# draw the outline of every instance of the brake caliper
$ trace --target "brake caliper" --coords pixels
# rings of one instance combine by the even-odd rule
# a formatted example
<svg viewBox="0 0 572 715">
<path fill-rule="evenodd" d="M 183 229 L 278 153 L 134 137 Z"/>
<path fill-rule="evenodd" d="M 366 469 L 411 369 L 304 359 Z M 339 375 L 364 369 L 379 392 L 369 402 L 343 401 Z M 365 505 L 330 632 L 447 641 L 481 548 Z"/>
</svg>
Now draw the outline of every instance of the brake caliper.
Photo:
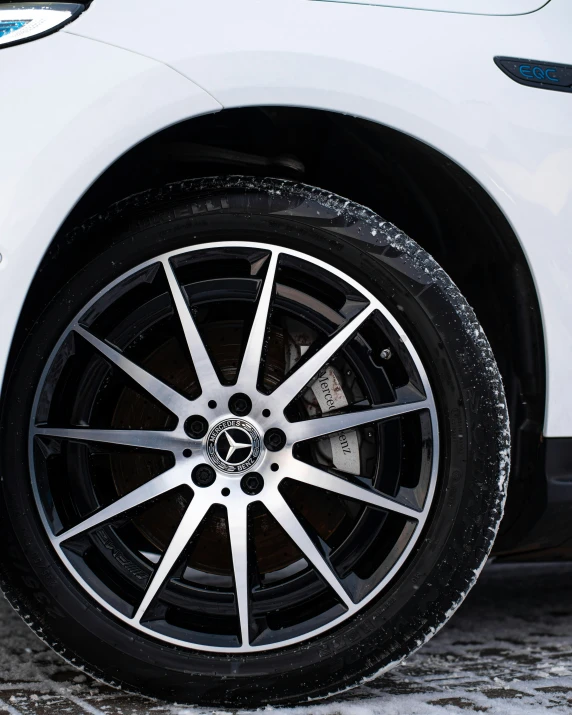
<svg viewBox="0 0 572 715">
<path fill-rule="evenodd" d="M 337 371 L 330 365 L 321 370 L 311 388 L 319 405 L 322 415 L 347 407 L 349 403 L 346 397 Z M 329 441 L 331 452 L 331 458 L 334 466 L 342 471 L 352 474 L 360 474 L 360 461 L 358 435 L 355 430 L 336 432 L 330 436 Z M 322 439 L 321 444 L 326 441 Z"/>
</svg>

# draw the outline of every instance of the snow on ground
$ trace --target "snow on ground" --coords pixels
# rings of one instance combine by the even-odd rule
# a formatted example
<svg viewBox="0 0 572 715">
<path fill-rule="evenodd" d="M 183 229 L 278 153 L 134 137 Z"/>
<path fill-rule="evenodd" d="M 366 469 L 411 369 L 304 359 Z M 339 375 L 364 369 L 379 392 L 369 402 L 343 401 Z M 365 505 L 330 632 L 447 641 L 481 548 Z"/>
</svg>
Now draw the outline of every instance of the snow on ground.
<svg viewBox="0 0 572 715">
<path fill-rule="evenodd" d="M 478 584 L 448 625 L 430 642 L 401 667 L 365 686 L 328 701 L 280 710 L 276 715 L 427 715 L 485 713 L 489 715 L 539 715 L 543 713 L 572 713 L 572 565 L 504 565 L 490 564 L 484 571 Z M 139 715 L 145 713 L 161 715 L 223 715 L 223 711 L 209 711 L 169 705 L 125 694 L 100 684 L 72 669 L 34 636 L 4 601 L 0 599 L 0 715 L 81 715 Z M 270 708 L 259 714 L 268 715 Z"/>
</svg>

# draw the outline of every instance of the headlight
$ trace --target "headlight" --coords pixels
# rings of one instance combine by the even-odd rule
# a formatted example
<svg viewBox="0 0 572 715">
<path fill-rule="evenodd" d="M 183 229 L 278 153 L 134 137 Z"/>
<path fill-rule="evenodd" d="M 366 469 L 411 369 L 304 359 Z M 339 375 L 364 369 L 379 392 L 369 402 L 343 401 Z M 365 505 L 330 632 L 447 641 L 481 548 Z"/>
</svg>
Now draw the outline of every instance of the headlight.
<svg viewBox="0 0 572 715">
<path fill-rule="evenodd" d="M 0 49 L 12 45 L 21 43 L 41 37 L 56 31 L 76 18 L 84 9 L 83 4 L 73 3 L 46 2 L 42 4 L 24 2 L 17 4 L 0 4 Z"/>
</svg>

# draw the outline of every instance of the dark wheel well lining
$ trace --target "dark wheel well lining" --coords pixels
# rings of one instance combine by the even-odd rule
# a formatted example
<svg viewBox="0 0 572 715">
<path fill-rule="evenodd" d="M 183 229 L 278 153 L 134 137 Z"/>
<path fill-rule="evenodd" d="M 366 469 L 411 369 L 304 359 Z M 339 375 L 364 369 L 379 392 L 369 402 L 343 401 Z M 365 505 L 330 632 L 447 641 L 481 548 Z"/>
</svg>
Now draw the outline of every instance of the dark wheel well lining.
<svg viewBox="0 0 572 715">
<path fill-rule="evenodd" d="M 545 402 L 544 341 L 540 311 L 531 273 L 521 247 L 506 218 L 482 187 L 454 162 L 428 146 L 393 129 L 351 117 L 314 110 L 290 108 L 249 108 L 230 110 L 183 122 L 146 140 L 119 159 L 92 186 L 73 209 L 49 248 L 29 291 L 10 354 L 10 364 L 15 359 L 29 329 L 49 298 L 101 248 L 67 240 L 68 231 L 107 205 L 137 191 L 185 178 L 236 173 L 297 179 L 347 197 L 366 206 L 398 226 L 429 252 L 452 277 L 475 311 L 489 339 L 505 383 L 513 435 L 512 471 L 506 514 L 496 546 L 510 552 L 540 516 L 546 500 L 546 485 L 540 459 Z"/>
</svg>

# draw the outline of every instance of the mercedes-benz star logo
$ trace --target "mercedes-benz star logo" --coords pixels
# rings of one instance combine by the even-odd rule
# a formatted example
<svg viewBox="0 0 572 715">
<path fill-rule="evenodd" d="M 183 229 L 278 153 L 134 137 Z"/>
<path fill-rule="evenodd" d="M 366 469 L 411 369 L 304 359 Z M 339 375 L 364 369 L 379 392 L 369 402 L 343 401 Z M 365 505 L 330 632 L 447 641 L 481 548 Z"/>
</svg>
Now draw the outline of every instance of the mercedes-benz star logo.
<svg viewBox="0 0 572 715">
<path fill-rule="evenodd" d="M 260 436 L 255 428 L 249 422 L 239 419 L 228 419 L 220 422 L 210 432 L 207 439 L 207 452 L 210 459 L 217 468 L 226 472 L 241 473 L 251 468 L 258 458 L 261 448 Z"/>
<path fill-rule="evenodd" d="M 241 429 L 227 429 L 220 433 L 216 441 L 216 451 L 221 459 L 229 464 L 238 464 L 247 460 L 252 451 L 252 442 L 249 436 Z M 242 438 L 248 440 L 240 442 L 234 440 L 239 440 Z"/>
</svg>

